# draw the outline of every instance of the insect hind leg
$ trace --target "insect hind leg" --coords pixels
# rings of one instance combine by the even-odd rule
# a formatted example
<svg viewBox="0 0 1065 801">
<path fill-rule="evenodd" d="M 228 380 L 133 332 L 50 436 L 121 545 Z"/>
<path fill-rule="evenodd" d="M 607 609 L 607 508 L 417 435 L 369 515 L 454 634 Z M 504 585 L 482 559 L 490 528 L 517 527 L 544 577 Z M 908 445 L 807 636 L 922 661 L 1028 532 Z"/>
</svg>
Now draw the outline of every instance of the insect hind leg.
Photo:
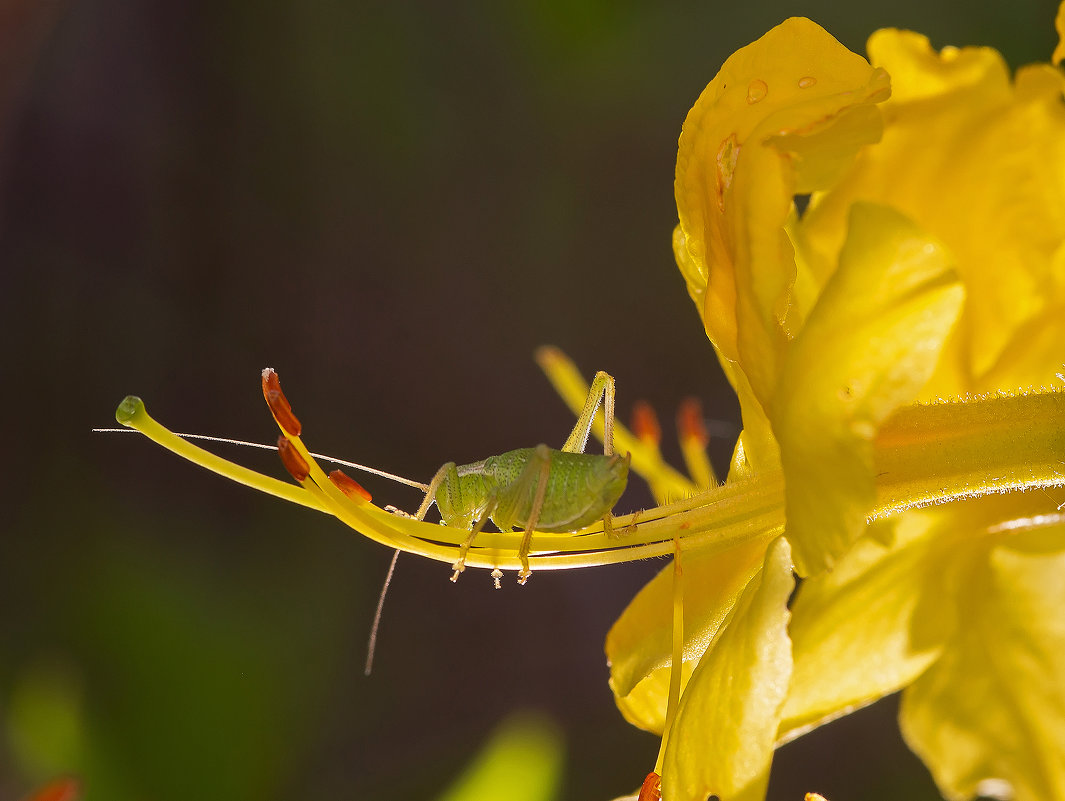
<svg viewBox="0 0 1065 801">
<path fill-rule="evenodd" d="M 636 511 L 628 525 L 619 530 L 614 527 L 614 517 L 611 512 L 607 512 L 603 519 L 603 531 L 606 536 L 611 539 L 620 539 L 633 534 L 638 530 L 638 521 L 643 513 L 642 509 Z"/>
<path fill-rule="evenodd" d="M 562 447 L 564 452 L 584 452 L 601 399 L 604 405 L 604 455 L 613 455 L 613 436 L 615 393 L 615 385 L 613 377 L 603 371 L 599 371 L 595 376 L 589 390 L 584 407 L 579 415 L 577 423 Z"/>
<path fill-rule="evenodd" d="M 518 578 L 518 583 L 524 585 L 531 574 L 528 556 L 531 546 L 531 539 L 543 509 L 551 467 L 551 450 L 543 443 L 534 448 L 517 479 L 501 495 L 498 506 L 493 518 L 501 529 L 510 528 L 523 524 L 524 532 L 519 548 L 518 554 L 521 566 Z M 520 519 L 524 514 L 524 507 L 532 488 L 533 496 L 525 521 Z"/>
</svg>

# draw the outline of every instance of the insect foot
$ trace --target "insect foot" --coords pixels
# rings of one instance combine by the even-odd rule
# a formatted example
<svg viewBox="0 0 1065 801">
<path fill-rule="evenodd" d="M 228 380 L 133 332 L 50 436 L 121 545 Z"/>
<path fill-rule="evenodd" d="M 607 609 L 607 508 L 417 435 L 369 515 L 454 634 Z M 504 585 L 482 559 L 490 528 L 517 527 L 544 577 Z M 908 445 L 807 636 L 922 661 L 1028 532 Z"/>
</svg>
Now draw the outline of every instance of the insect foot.
<svg viewBox="0 0 1065 801">
<path fill-rule="evenodd" d="M 450 579 L 451 583 L 456 583 L 460 575 L 465 569 L 465 565 L 464 558 L 461 558 L 452 565 L 454 571 Z"/>
<path fill-rule="evenodd" d="M 638 531 L 638 522 L 644 511 L 643 508 L 635 512 L 630 523 L 621 530 L 617 535 L 619 538 L 633 535 Z"/>
</svg>

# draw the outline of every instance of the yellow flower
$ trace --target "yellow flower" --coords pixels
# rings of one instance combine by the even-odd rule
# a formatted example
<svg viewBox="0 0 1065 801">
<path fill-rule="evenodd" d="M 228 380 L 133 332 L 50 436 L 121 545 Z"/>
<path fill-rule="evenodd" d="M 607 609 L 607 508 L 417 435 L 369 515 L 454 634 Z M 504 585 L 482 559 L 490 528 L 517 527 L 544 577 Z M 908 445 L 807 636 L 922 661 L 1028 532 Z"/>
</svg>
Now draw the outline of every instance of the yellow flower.
<svg viewBox="0 0 1065 801">
<path fill-rule="evenodd" d="M 1065 566 L 1065 393 L 1060 391 L 1065 325 L 1065 120 L 1062 73 L 1048 64 L 1025 68 L 1011 81 L 997 53 L 988 49 L 934 50 L 917 34 L 882 30 L 869 41 L 871 65 L 807 19 L 790 19 L 729 58 L 685 120 L 675 176 L 679 223 L 673 239 L 675 257 L 722 365 L 740 400 L 744 424 L 726 484 L 715 487 L 695 426 L 682 433 L 691 481 L 663 463 L 650 421 L 633 433 L 617 425 L 614 442 L 649 482 L 660 506 L 617 521 L 637 529 L 618 540 L 596 525 L 572 534 L 536 533 L 529 562 L 533 570 L 599 565 L 679 552 L 683 582 L 667 568 L 638 594 L 607 637 L 612 689 L 627 720 L 663 736 L 662 795 L 671 801 L 763 798 L 774 746 L 890 692 L 906 687 L 901 718 L 905 735 L 952 799 L 1010 786 L 1017 801 L 1065 796 L 1065 592 L 1060 577 Z M 324 472 L 301 440 L 301 428 L 270 370 L 263 391 L 282 432 L 278 448 L 300 487 L 249 471 L 194 447 L 153 421 L 135 397 L 122 402 L 117 418 L 188 459 L 263 491 L 330 514 L 379 543 L 451 564 L 468 532 L 390 514 L 349 478 Z M 465 560 L 469 567 L 517 570 L 522 533 L 480 533 Z M 559 351 L 543 349 L 538 360 L 567 402 L 579 409 L 589 387 Z M 793 564 L 804 580 L 792 603 Z M 795 195 L 810 195 L 805 212 L 796 211 Z"/>
<path fill-rule="evenodd" d="M 707 557 L 685 555 L 685 688 L 663 761 L 664 798 L 762 798 L 773 746 L 904 686 L 902 731 L 951 799 L 1010 788 L 1017 800 L 1065 797 L 1065 587 L 1065 525 L 1060 496 L 1038 491 L 971 498 L 945 490 L 964 460 L 938 460 L 962 436 L 981 431 L 968 456 L 1013 461 L 1013 471 L 993 471 L 985 478 L 1007 492 L 1039 469 L 1029 444 L 1042 439 L 1059 457 L 1048 473 L 1065 471 L 1061 364 L 1065 339 L 1065 120 L 1062 73 L 1050 65 L 1027 66 L 1011 81 L 999 54 L 984 48 L 932 50 L 924 36 L 881 30 L 870 39 L 868 64 L 807 19 L 791 19 L 731 57 L 700 97 L 683 126 L 675 181 L 680 220 L 673 242 L 678 264 L 741 405 L 744 424 L 729 483 L 783 472 L 787 536 L 804 582 L 791 609 L 790 648 L 784 647 L 790 568 L 781 549 L 770 550 L 763 565 L 758 542 Z M 665 570 L 632 602 L 607 639 L 619 708 L 636 724 L 660 732 L 665 722 L 669 574 Z M 811 194 L 805 214 L 795 212 L 795 194 Z M 924 440 L 923 455 L 907 449 Z M 907 511 L 933 501 L 949 504 Z"/>
</svg>

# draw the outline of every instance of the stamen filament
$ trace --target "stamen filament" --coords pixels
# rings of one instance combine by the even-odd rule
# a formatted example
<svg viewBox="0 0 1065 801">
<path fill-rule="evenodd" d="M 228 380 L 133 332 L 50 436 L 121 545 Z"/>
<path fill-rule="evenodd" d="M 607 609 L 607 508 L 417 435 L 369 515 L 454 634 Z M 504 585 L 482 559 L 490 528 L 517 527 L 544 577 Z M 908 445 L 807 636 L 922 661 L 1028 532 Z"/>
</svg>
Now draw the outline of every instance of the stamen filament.
<svg viewBox="0 0 1065 801">
<path fill-rule="evenodd" d="M 429 488 L 427 484 L 409 479 L 387 471 L 320 453 L 310 452 L 316 459 L 347 467 L 378 476 L 419 489 L 424 492 Z M 276 450 L 276 444 L 267 444 L 211 435 L 176 432 L 171 432 L 176 436 L 186 440 L 195 440 L 221 443 L 272 451 Z M 95 433 L 115 433 L 128 434 L 137 433 L 136 429 L 103 427 L 90 429 Z"/>
<path fill-rule="evenodd" d="M 710 438 L 704 419 L 700 402 L 694 398 L 686 398 L 680 405 L 677 415 L 677 426 L 682 455 L 689 472 L 696 484 L 703 490 L 716 485 L 718 481 L 706 451 Z"/>
<path fill-rule="evenodd" d="M 666 747 L 679 704 L 683 670 L 684 629 L 683 616 L 684 603 L 683 584 L 683 570 L 681 562 L 681 547 L 679 538 L 674 540 L 674 554 L 672 592 L 672 653 L 670 671 L 670 677 L 664 728 L 654 772 L 661 775 Z"/>
<path fill-rule="evenodd" d="M 918 507 L 1009 490 L 1065 486 L 1065 393 L 1054 391 L 906 407 L 886 422 L 873 444 L 879 501 L 867 515 L 870 520 Z M 606 537 L 600 523 L 573 534 L 536 533 L 529 565 L 535 570 L 566 569 L 610 564 L 668 555 L 679 538 L 687 548 L 725 549 L 750 540 L 770 541 L 784 531 L 784 475 L 773 471 L 705 490 L 639 514 L 637 530 L 621 539 Z M 299 487 L 255 472 L 210 453 L 180 438 L 149 417 L 140 400 L 129 396 L 119 407 L 115 419 L 186 459 L 247 486 L 334 516 L 364 535 L 386 546 L 452 564 L 468 532 L 390 514 L 356 494 L 348 498 L 326 475 L 298 436 L 287 434 L 288 442 L 306 464 L 308 476 Z M 517 555 L 523 533 L 481 533 L 465 559 L 469 567 L 516 570 L 522 567 Z M 614 529 L 624 529 L 636 516 L 618 516 Z M 632 436 L 620 429 L 615 436 Z"/>
<path fill-rule="evenodd" d="M 116 420 L 124 426 L 135 429 L 159 445 L 196 464 L 241 484 L 285 500 L 323 512 L 328 511 L 305 492 L 289 483 L 261 474 L 217 456 L 182 439 L 158 423 L 148 415 L 140 398 L 128 395 L 119 406 L 116 412 Z"/>
</svg>

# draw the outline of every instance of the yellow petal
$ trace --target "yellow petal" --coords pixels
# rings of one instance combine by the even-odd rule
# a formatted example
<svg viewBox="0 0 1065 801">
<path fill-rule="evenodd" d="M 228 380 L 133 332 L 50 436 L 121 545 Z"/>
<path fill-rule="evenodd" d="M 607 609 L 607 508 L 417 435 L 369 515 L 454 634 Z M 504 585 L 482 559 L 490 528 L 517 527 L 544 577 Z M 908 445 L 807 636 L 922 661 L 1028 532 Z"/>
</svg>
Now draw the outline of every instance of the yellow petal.
<svg viewBox="0 0 1065 801">
<path fill-rule="evenodd" d="M 902 688 L 923 672 L 938 656 L 954 623 L 953 608 L 946 604 L 929 604 L 925 591 L 943 585 L 942 562 L 929 558 L 930 553 L 942 559 L 949 555 L 949 548 L 931 536 L 936 516 L 925 513 L 911 513 L 895 523 L 880 524 L 888 529 L 889 542 L 883 543 L 869 537 L 861 539 L 832 570 L 803 582 L 792 608 L 793 619 L 789 630 L 793 645 L 794 670 L 779 737 L 786 742 L 815 727 Z"/>
<path fill-rule="evenodd" d="M 794 586 L 789 547 L 785 538 L 777 538 L 767 551 L 763 571 L 746 587 L 729 622 L 696 668 L 680 701 L 677 716 L 668 738 L 662 773 L 663 798 L 673 801 L 703 801 L 710 793 L 729 801 L 757 801 L 764 796 L 782 706 L 788 686 L 791 668 L 787 602 Z"/>
<path fill-rule="evenodd" d="M 672 595 L 673 567 L 668 565 L 640 591 L 612 627 L 606 639 L 606 652 L 610 668 L 610 684 L 619 708 L 628 721 L 655 734 L 663 731 L 672 659 Z M 761 568 L 766 546 L 762 541 L 755 541 L 721 552 L 687 552 L 683 553 L 685 638 L 683 676 L 685 681 L 706 650 L 752 577 Z"/>
<path fill-rule="evenodd" d="M 1061 72 L 1046 65 L 1021 70 L 1013 84 L 1002 56 L 990 48 L 946 48 L 937 53 L 923 35 L 886 29 L 873 35 L 869 42 L 870 60 L 892 74 L 892 98 L 882 105 L 886 125 L 881 143 L 862 151 L 848 176 L 830 190 L 814 197 L 800 225 L 801 248 L 815 265 L 833 265 L 845 239 L 848 208 L 858 199 L 894 207 L 951 248 L 967 292 L 964 313 L 948 347 L 948 356 L 926 389 L 924 398 L 1044 384 L 1053 378 L 1053 365 L 1042 361 L 1041 370 L 1011 373 L 1014 357 L 1032 337 L 1031 323 L 1065 302 L 1065 112 L 1060 101 L 1064 86 Z"/>
<path fill-rule="evenodd" d="M 906 740 L 931 770 L 942 791 L 949 799 L 967 799 L 978 794 L 1010 797 L 1017 801 L 1042 801 L 1065 796 L 1065 625 L 1062 614 L 1065 609 L 1065 525 L 1003 536 L 993 548 L 981 542 L 982 558 L 969 574 L 958 606 L 966 612 L 944 657 L 904 692 L 900 721 Z M 1061 520 L 1052 503 L 1045 511 Z M 1000 795 L 1009 786 L 1013 794 Z"/>
<path fill-rule="evenodd" d="M 783 365 L 780 388 L 772 417 L 785 473 L 787 530 L 800 576 L 830 566 L 861 533 L 875 498 L 872 440 L 880 424 L 899 406 L 914 400 L 936 365 L 942 344 L 958 315 L 962 299 L 950 252 L 892 209 L 866 204 L 853 205 L 847 239 L 837 271 L 830 278 Z"/>
<path fill-rule="evenodd" d="M 844 170 L 859 146 L 879 139 L 880 119 L 874 104 L 888 95 L 888 77 L 845 48 L 820 27 L 804 18 L 791 18 L 730 57 L 690 111 L 681 133 L 675 185 L 680 224 L 674 240 L 677 261 L 709 334 L 723 361 L 736 363 L 748 379 L 756 401 L 765 407 L 774 391 L 778 362 L 789 334 L 801 324 L 790 295 L 796 272 L 792 248 L 785 230 L 794 194 L 824 186 Z"/>
<path fill-rule="evenodd" d="M 1065 2 L 1062 2 L 1059 7 L 1055 22 L 1055 26 L 1059 37 L 1059 41 L 1052 55 L 1052 62 L 1056 65 L 1061 63 L 1065 58 Z"/>
</svg>

